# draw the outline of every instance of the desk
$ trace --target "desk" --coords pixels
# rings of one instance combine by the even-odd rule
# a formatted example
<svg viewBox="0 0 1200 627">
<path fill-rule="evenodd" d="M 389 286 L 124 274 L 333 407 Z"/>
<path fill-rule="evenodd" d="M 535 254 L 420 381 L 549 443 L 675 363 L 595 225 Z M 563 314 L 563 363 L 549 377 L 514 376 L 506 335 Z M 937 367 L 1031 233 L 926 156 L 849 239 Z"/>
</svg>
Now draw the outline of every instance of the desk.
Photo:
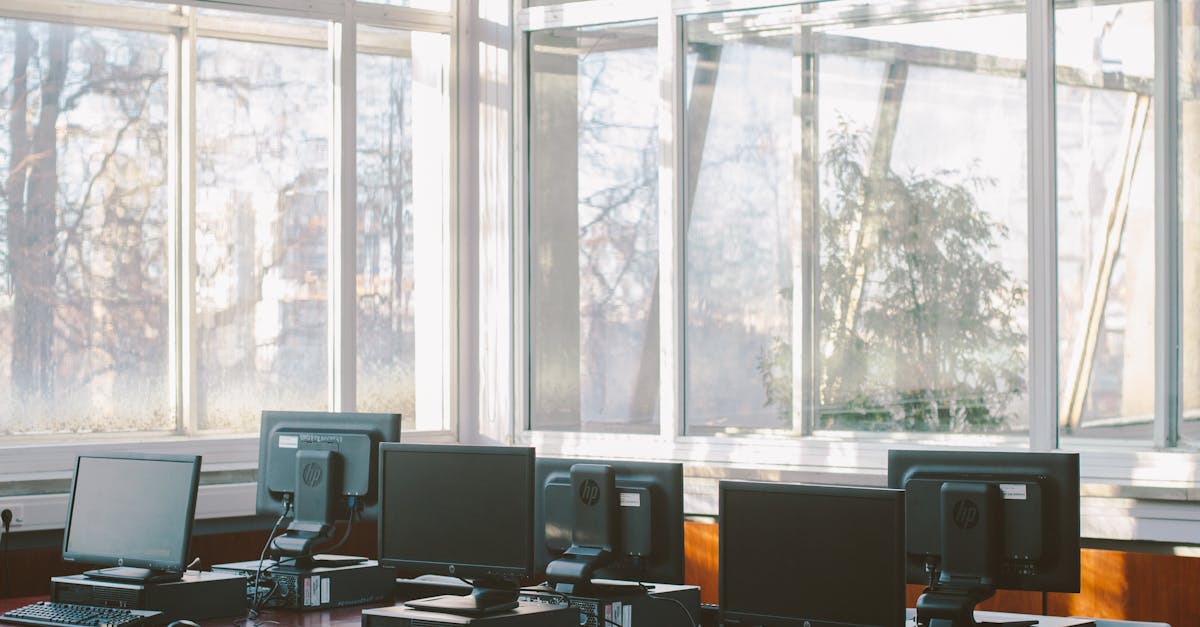
<svg viewBox="0 0 1200 627">
<path fill-rule="evenodd" d="M 361 623 L 361 613 L 364 609 L 394 605 L 393 601 L 320 611 L 268 610 L 260 614 L 259 621 L 273 627 L 358 627 Z M 245 625 L 244 616 L 217 618 L 199 621 L 203 627 L 232 627 L 236 625 L 240 627 Z M 12 599 L 0 599 L 0 613 L 35 602 L 48 600 L 48 597 L 28 597 Z"/>
</svg>

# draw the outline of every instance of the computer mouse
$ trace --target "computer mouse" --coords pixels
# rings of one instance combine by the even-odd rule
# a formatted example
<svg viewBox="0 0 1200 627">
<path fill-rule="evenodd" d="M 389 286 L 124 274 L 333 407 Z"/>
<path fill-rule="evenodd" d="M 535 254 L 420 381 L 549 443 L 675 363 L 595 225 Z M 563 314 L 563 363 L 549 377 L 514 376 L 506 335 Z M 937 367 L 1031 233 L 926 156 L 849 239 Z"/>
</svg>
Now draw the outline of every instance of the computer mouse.
<svg viewBox="0 0 1200 627">
<path fill-rule="evenodd" d="M 198 623 L 194 621 L 185 619 L 181 619 L 170 622 L 167 627 L 201 627 Z"/>
</svg>

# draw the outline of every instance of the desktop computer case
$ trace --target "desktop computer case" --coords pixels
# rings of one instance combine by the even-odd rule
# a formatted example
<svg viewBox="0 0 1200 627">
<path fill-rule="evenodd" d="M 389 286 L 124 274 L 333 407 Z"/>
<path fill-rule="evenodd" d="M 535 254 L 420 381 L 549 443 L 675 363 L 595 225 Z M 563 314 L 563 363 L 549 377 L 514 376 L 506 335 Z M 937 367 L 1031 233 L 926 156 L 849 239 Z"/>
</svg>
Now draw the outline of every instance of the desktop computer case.
<svg viewBox="0 0 1200 627">
<path fill-rule="evenodd" d="M 700 589 L 696 586 L 667 584 L 646 584 L 650 589 L 651 596 L 626 582 L 613 582 L 611 586 L 601 586 L 601 592 L 563 595 L 558 593 L 527 591 L 521 593 L 521 601 L 527 603 L 545 604 L 560 607 L 567 605 L 578 610 L 574 624 L 584 627 L 664 627 L 692 625 L 691 620 L 700 620 Z M 685 607 L 690 617 L 683 616 Z"/>
<path fill-rule="evenodd" d="M 368 560 L 359 564 L 336 567 L 299 568 L 292 566 L 278 566 L 262 572 L 258 579 L 258 595 L 271 595 L 262 607 L 301 610 L 318 610 L 370 603 L 386 599 L 391 593 L 395 580 L 394 570 L 379 566 L 378 561 Z M 212 566 L 213 572 L 224 572 L 238 575 L 244 583 L 241 591 L 243 604 L 248 603 L 255 595 L 254 581 L 259 569 L 259 561 L 251 561 L 221 564 Z"/>
<path fill-rule="evenodd" d="M 180 619 L 196 620 L 243 615 L 246 610 L 245 585 L 242 577 L 225 573 L 189 571 L 178 581 L 150 584 L 101 580 L 79 575 L 52 577 L 51 582 L 51 600 L 56 602 L 144 610 L 157 610 L 163 613 L 154 620 L 165 623 Z"/>
<path fill-rule="evenodd" d="M 473 617 L 417 610 L 401 605 L 382 608 L 363 610 L 361 622 L 362 627 L 451 627 L 461 625 L 473 625 L 479 627 L 578 627 L 577 614 L 561 606 L 522 603 L 515 609 L 487 616 Z"/>
</svg>

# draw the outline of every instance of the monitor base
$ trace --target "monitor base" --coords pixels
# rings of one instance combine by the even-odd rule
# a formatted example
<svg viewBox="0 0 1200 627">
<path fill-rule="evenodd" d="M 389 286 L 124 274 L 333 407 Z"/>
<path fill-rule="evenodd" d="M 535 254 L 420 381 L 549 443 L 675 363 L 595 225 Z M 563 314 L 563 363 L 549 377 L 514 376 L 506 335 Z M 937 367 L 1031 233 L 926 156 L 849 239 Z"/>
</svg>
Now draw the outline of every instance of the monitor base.
<svg viewBox="0 0 1200 627">
<path fill-rule="evenodd" d="M 419 610 L 453 614 L 465 616 L 482 616 L 512 610 L 518 606 L 519 588 L 503 586 L 493 583 L 476 582 L 470 594 L 463 596 L 447 595 L 409 601 L 404 605 Z"/>
<path fill-rule="evenodd" d="M 1037 624 L 1037 620 L 1017 620 L 1006 622 L 977 622 L 975 618 L 975 606 L 993 596 L 995 592 L 994 588 L 987 586 L 948 586 L 939 584 L 928 588 L 918 599 L 916 606 L 916 622 L 919 627 L 984 627 L 1005 625 L 1011 627 L 1030 627 Z"/>
<path fill-rule="evenodd" d="M 124 567 L 117 567 L 89 570 L 82 574 L 88 578 L 106 581 L 124 582 L 146 584 L 164 583 L 178 581 L 183 578 L 183 572 L 167 572 L 144 568 Z"/>
</svg>

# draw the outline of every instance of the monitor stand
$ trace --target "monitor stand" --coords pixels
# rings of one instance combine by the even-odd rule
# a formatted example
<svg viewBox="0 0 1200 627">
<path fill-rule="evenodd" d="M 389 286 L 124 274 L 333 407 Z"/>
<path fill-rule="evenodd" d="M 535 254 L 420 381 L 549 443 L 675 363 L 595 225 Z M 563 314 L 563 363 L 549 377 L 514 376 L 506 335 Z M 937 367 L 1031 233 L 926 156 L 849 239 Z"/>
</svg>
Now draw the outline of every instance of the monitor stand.
<svg viewBox="0 0 1200 627">
<path fill-rule="evenodd" d="M 412 609 L 434 612 L 476 617 L 515 609 L 519 604 L 519 587 L 506 581 L 486 580 L 474 580 L 471 593 L 465 596 L 449 595 L 409 601 L 404 604 Z"/>
<path fill-rule="evenodd" d="M 144 568 L 122 567 L 109 568 L 86 571 L 84 575 L 89 578 L 101 580 L 147 584 L 163 583 L 181 580 L 184 575 L 180 572 L 168 572 Z"/>
</svg>

